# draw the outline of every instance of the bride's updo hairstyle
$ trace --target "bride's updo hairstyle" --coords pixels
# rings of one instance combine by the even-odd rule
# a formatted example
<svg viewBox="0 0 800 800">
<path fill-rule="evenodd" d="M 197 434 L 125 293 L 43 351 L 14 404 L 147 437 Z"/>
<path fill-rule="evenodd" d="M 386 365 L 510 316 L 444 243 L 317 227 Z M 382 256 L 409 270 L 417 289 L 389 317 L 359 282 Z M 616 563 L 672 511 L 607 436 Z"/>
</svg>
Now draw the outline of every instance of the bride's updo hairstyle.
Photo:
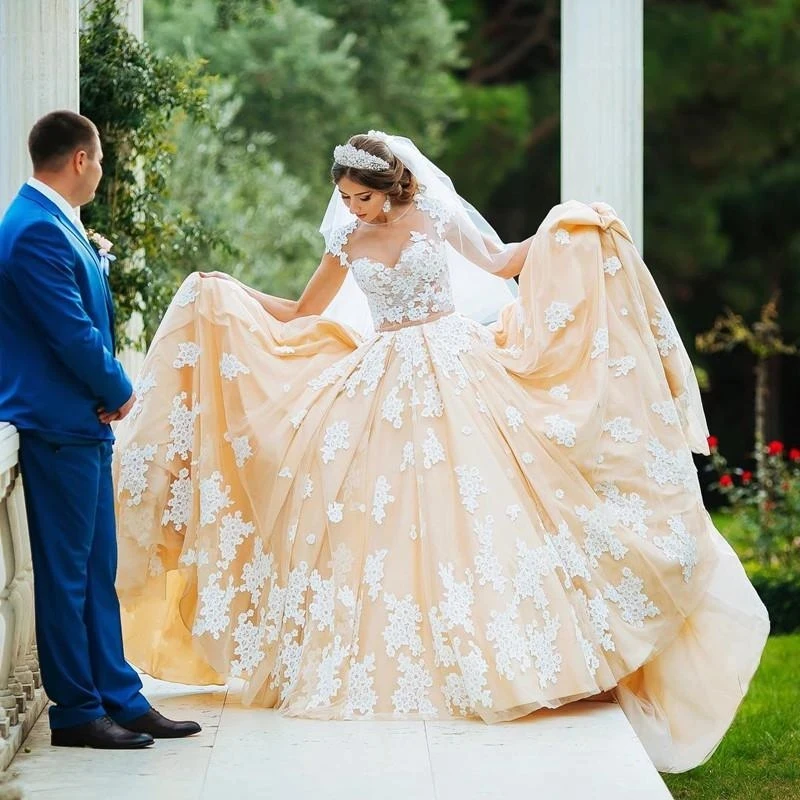
<svg viewBox="0 0 800 800">
<path fill-rule="evenodd" d="M 348 143 L 357 149 L 378 157 L 390 165 L 388 170 L 372 170 L 343 165 L 335 162 L 332 168 L 332 179 L 337 185 L 344 176 L 354 181 L 371 189 L 385 194 L 392 200 L 402 204 L 412 201 L 418 190 L 418 184 L 415 177 L 399 158 L 394 155 L 386 143 L 380 138 L 364 134 L 359 134 L 350 138 Z"/>
</svg>

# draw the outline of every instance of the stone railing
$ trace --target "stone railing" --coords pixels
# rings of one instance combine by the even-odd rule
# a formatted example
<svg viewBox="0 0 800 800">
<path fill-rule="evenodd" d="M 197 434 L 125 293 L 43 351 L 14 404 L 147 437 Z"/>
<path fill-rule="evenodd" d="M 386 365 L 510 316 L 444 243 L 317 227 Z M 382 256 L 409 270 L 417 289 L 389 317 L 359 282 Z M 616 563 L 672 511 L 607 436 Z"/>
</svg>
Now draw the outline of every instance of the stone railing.
<svg viewBox="0 0 800 800">
<path fill-rule="evenodd" d="M 22 485 L 18 460 L 19 440 L 16 429 L 8 423 L 0 422 L 0 770 L 7 767 L 47 702 L 41 683 L 35 640 L 32 564 Z"/>
</svg>

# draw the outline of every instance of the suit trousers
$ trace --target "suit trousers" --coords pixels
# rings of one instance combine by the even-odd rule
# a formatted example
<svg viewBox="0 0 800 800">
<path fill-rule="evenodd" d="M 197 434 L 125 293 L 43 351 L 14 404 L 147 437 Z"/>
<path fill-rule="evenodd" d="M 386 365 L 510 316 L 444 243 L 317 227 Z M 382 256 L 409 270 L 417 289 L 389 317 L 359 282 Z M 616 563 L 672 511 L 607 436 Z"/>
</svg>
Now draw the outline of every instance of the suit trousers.
<svg viewBox="0 0 800 800">
<path fill-rule="evenodd" d="M 119 604 L 115 589 L 117 562 L 116 526 L 111 468 L 112 444 L 108 440 L 77 444 L 49 441 L 34 433 L 20 432 L 20 458 L 33 562 L 37 645 L 44 689 L 51 700 L 50 724 L 53 729 L 80 725 L 107 714 L 121 724 L 149 711 L 150 705 L 141 693 L 142 684 L 137 673 L 124 659 Z"/>
</svg>

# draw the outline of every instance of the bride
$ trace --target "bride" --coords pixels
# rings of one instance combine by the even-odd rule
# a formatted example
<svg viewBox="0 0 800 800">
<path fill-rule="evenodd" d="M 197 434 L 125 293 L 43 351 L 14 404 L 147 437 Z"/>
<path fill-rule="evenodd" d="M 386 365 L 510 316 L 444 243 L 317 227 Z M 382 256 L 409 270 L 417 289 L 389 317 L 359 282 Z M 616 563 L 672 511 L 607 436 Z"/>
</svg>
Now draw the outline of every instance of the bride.
<svg viewBox="0 0 800 800">
<path fill-rule="evenodd" d="M 144 363 L 136 408 L 118 430 L 116 473 L 121 565 L 118 586 L 124 607 L 127 654 L 145 672 L 167 680 L 204 685 L 242 677 L 245 701 L 316 719 L 474 717 L 496 723 L 612 690 L 659 770 L 681 772 L 710 756 L 730 724 L 758 664 L 769 627 L 765 609 L 703 507 L 691 451 L 706 452 L 706 427 L 694 373 L 674 324 L 624 225 L 607 205 L 568 202 L 553 209 L 531 240 L 507 246 L 410 140 L 371 131 L 335 148 L 334 193 L 322 226 L 327 251 L 299 301 L 269 297 L 219 273 L 189 275 L 170 305 Z M 520 275 L 518 298 L 502 279 Z"/>
</svg>

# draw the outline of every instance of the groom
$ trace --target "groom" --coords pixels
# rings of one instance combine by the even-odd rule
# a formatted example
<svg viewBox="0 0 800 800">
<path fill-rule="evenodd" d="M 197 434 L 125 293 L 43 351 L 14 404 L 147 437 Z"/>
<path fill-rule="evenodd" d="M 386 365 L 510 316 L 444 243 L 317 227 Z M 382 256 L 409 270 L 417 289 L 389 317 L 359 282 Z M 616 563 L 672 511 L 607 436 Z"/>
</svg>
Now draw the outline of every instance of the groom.
<svg viewBox="0 0 800 800">
<path fill-rule="evenodd" d="M 113 436 L 109 422 L 125 418 L 135 401 L 131 383 L 114 355 L 114 314 L 110 289 L 99 259 L 77 215 L 77 209 L 92 200 L 102 175 L 102 150 L 97 129 L 89 119 L 66 110 L 48 114 L 34 125 L 28 141 L 34 176 L 22 187 L 0 223 L 0 420 L 11 422 L 19 431 L 21 464 L 34 570 L 37 644 L 44 687 L 53 704 L 50 709 L 52 745 L 120 749 L 147 747 L 156 738 L 176 738 L 200 732 L 198 723 L 169 721 L 152 708 L 141 692 L 141 680 L 124 659 L 118 601 L 114 587 L 117 557 L 111 462 Z"/>
</svg>

